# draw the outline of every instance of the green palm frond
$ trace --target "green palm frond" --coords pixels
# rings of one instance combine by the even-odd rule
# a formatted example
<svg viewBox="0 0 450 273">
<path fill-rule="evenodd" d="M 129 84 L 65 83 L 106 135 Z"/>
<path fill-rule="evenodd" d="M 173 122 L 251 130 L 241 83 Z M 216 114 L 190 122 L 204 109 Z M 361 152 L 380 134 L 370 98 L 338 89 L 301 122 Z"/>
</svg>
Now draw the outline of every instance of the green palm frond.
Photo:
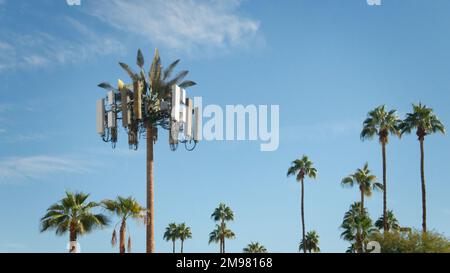
<svg viewBox="0 0 450 273">
<path fill-rule="evenodd" d="M 400 125 L 399 128 L 402 135 L 407 133 L 411 133 L 413 130 L 417 130 L 417 134 L 419 138 L 424 137 L 427 135 L 440 132 L 440 133 L 445 134 L 446 132 L 444 125 L 434 113 L 433 109 L 419 103 L 420 104 L 413 104 L 413 112 L 406 115 L 406 117 Z"/>
<path fill-rule="evenodd" d="M 297 182 L 298 181 L 300 181 L 306 177 L 306 176 L 313 179 L 316 179 L 317 175 L 317 169 L 313 167 L 313 164 L 311 160 L 305 155 L 303 155 L 301 159 L 294 160 L 289 168 L 287 172 L 287 177 L 291 176 L 296 175 Z"/>
<path fill-rule="evenodd" d="M 243 250 L 243 253 L 267 253 L 267 249 L 262 245 L 258 242 L 252 242 L 246 246 Z"/>
<path fill-rule="evenodd" d="M 71 225 L 76 234 L 81 235 L 92 231 L 97 228 L 102 228 L 108 225 L 109 221 L 105 215 L 101 214 L 93 214 L 91 211 L 99 205 L 95 202 L 86 203 L 86 201 L 89 197 L 89 194 L 79 193 L 74 193 L 67 191 L 66 196 L 57 203 L 52 205 L 47 209 L 47 213 L 41 219 L 41 226 L 40 231 L 42 232 L 50 230 L 55 230 L 57 235 L 62 235 L 68 232 L 71 227 Z"/>
</svg>

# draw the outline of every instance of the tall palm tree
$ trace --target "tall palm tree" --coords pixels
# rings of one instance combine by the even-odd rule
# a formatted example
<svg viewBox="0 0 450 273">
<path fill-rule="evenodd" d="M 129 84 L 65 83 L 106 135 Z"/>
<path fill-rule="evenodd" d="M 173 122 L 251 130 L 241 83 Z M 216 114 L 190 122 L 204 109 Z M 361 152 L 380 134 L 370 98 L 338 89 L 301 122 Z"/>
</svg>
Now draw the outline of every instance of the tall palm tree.
<svg viewBox="0 0 450 273">
<path fill-rule="evenodd" d="M 178 238 L 178 227 L 176 223 L 170 223 L 166 228 L 163 238 L 167 241 L 172 241 L 173 251 L 173 253 L 175 253 L 175 249 L 176 241 Z"/>
<path fill-rule="evenodd" d="M 386 146 L 389 141 L 389 135 L 391 134 L 396 136 L 400 136 L 399 125 L 401 121 L 397 114 L 396 110 L 387 111 L 385 105 L 382 105 L 369 112 L 367 118 L 363 124 L 363 129 L 361 133 L 361 140 L 372 139 L 377 136 L 382 147 L 382 155 L 383 177 L 383 228 L 385 231 L 388 229 L 387 224 L 387 178 L 386 155 Z"/>
<path fill-rule="evenodd" d="M 227 221 L 233 221 L 234 219 L 234 213 L 230 207 L 223 203 L 220 203 L 218 207 L 216 208 L 215 209 L 211 216 L 211 217 L 215 222 L 219 222 L 220 226 L 224 226 L 227 227 L 225 225 Z M 221 238 L 219 242 L 220 244 L 221 253 L 225 253 L 225 238 Z"/>
<path fill-rule="evenodd" d="M 371 174 L 371 172 L 369 169 L 367 162 L 362 169 L 357 169 L 355 173 L 351 174 L 343 179 L 341 182 L 342 187 L 348 186 L 352 187 L 356 184 L 360 190 L 361 200 L 361 205 L 360 209 L 362 214 L 364 213 L 364 205 L 365 197 L 371 197 L 373 190 L 383 190 L 383 185 L 377 182 L 376 176 Z"/>
<path fill-rule="evenodd" d="M 313 162 L 305 155 L 300 159 L 294 160 L 290 168 L 288 169 L 287 174 L 288 177 L 294 175 L 296 176 L 296 181 L 301 183 L 301 205 L 302 237 L 302 241 L 305 241 L 305 234 L 304 199 L 304 180 L 306 176 L 310 178 L 315 179 L 317 175 L 317 170 L 313 166 Z M 305 246 L 304 252 L 305 254 L 307 250 Z"/>
<path fill-rule="evenodd" d="M 388 232 L 391 231 L 399 231 L 402 229 L 401 228 L 398 221 L 395 216 L 392 210 L 388 210 L 387 213 L 386 217 L 382 216 L 375 222 L 375 227 L 380 230 L 383 229 L 383 230 Z M 386 226 L 385 224 L 386 222 Z"/>
<path fill-rule="evenodd" d="M 262 245 L 258 242 L 253 242 L 249 244 L 243 249 L 243 253 L 267 253 L 267 249 Z"/>
<path fill-rule="evenodd" d="M 341 225 L 341 229 L 345 230 L 341 233 L 341 238 L 352 243 L 352 247 L 348 249 L 354 252 L 363 253 L 365 248 L 366 239 L 374 230 L 372 225 L 372 221 L 369 216 L 367 211 L 365 208 L 361 209 L 362 207 L 360 202 L 356 202 L 351 205 L 349 211 L 346 212 L 344 216 L 343 222 Z"/>
<path fill-rule="evenodd" d="M 311 231 L 306 234 L 306 238 L 305 241 L 301 241 L 299 245 L 299 251 L 301 251 L 306 248 L 309 253 L 318 253 L 320 252 L 319 243 L 319 236 L 316 231 Z"/>
<path fill-rule="evenodd" d="M 92 210 L 100 205 L 95 202 L 86 202 L 90 194 L 79 193 L 81 192 L 73 193 L 66 190 L 66 196 L 57 203 L 53 204 L 47 209 L 47 213 L 41 219 L 41 224 L 40 231 L 43 232 L 49 230 L 55 229 L 57 235 L 63 235 L 69 232 L 69 238 L 71 243 L 76 243 L 79 236 L 89 233 L 95 229 L 105 227 L 109 221 L 105 215 L 92 213 Z M 77 251 L 76 247 L 71 247 L 70 253 L 76 253 Z"/>
<path fill-rule="evenodd" d="M 209 244 L 214 243 L 221 243 L 220 246 L 220 253 L 225 253 L 225 239 L 232 239 L 236 238 L 234 232 L 227 228 L 226 223 L 221 223 L 223 224 L 218 224 L 216 225 L 216 229 L 212 231 L 209 235 Z"/>
<path fill-rule="evenodd" d="M 112 245 L 115 246 L 116 242 L 116 228 L 120 223 L 119 238 L 119 247 L 120 253 L 125 253 L 126 249 L 125 244 L 127 229 L 127 220 L 130 219 L 141 220 L 145 218 L 146 209 L 139 204 L 134 198 L 130 197 L 126 198 L 119 196 L 114 200 L 107 199 L 102 201 L 104 208 L 119 217 L 120 219 L 114 228 L 111 241 Z M 128 230 L 128 252 L 131 253 L 131 235 Z"/>
<path fill-rule="evenodd" d="M 424 141 L 426 136 L 431 134 L 441 132 L 439 133 L 445 134 L 445 127 L 439 119 L 434 113 L 432 108 L 428 108 L 420 103 L 417 105 L 413 104 L 413 113 L 408 113 L 405 119 L 400 126 L 401 134 L 410 133 L 414 130 L 416 130 L 416 134 L 418 138 L 420 145 L 421 162 L 420 165 L 421 180 L 422 200 L 422 223 L 423 233 L 427 233 L 426 212 L 426 190 L 425 175 L 424 166 L 425 162 L 424 149 Z"/>
<path fill-rule="evenodd" d="M 139 68 L 137 73 L 128 65 L 124 63 L 118 63 L 131 78 L 132 84 L 132 89 L 137 90 L 135 92 L 128 90 L 128 86 L 121 88 L 123 93 L 123 97 L 127 97 L 127 92 L 133 95 L 146 95 L 145 99 L 146 115 L 143 120 L 147 135 L 146 139 L 147 149 L 147 217 L 146 224 L 147 228 L 146 235 L 146 252 L 151 253 L 155 252 L 154 237 L 154 177 L 153 173 L 154 159 L 153 155 L 154 151 L 153 147 L 157 137 L 157 127 L 166 114 L 162 109 L 162 102 L 171 102 L 171 87 L 176 84 L 185 89 L 197 84 L 192 81 L 183 79 L 190 73 L 186 70 L 181 71 L 172 77 L 174 70 L 181 60 L 176 60 L 166 68 L 163 67 L 158 49 L 156 49 L 150 69 L 147 74 L 144 68 L 144 58 L 140 48 L 137 54 L 136 63 Z M 137 140 L 139 132 L 139 127 L 134 121 L 128 128 L 129 134 L 129 142 L 130 146 L 137 148 Z M 119 91 L 110 84 L 105 82 L 98 85 L 100 87 L 109 90 Z"/>
<path fill-rule="evenodd" d="M 183 253 L 184 243 L 185 240 L 190 239 L 192 238 L 192 234 L 190 226 L 189 228 L 185 223 L 181 223 L 183 224 L 178 225 L 177 230 L 177 237 L 180 239 L 181 243 L 181 253 Z"/>
</svg>

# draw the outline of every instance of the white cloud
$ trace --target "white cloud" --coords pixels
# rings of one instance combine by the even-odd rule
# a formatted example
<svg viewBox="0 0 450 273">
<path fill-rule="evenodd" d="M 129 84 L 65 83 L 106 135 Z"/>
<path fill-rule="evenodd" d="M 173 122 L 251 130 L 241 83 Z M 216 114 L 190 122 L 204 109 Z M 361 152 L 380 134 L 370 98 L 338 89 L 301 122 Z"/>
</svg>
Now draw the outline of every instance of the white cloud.
<svg viewBox="0 0 450 273">
<path fill-rule="evenodd" d="M 205 51 L 218 50 L 226 51 L 237 46 L 249 46 L 259 38 L 260 22 L 239 14 L 238 11 L 241 1 L 237 0 L 187 0 L 179 1 L 157 0 L 137 0 L 133 1 L 117 0 L 97 0 L 87 3 L 87 12 L 117 29 L 134 34 L 148 41 L 173 49 L 193 53 L 204 53 Z"/>
<path fill-rule="evenodd" d="M 90 172 L 90 166 L 83 160 L 73 158 L 65 156 L 56 156 L 40 155 L 38 156 L 10 157 L 0 158 L 0 183 L 7 183 L 17 179 L 36 179 L 59 173 L 76 173 L 80 174 Z"/>
<path fill-rule="evenodd" d="M 28 33 L 11 33 L 0 35 L 0 72 L 10 69 L 20 69 L 41 67 L 45 67 L 54 64 L 63 64 L 76 63 L 97 56 L 106 55 L 124 51 L 124 46 L 118 41 L 112 38 L 96 33 L 80 22 L 72 18 L 66 18 L 62 22 L 72 32 L 67 39 L 50 33 L 40 31 L 36 31 Z M 2 36 L 8 35 L 8 42 L 2 40 Z"/>
</svg>

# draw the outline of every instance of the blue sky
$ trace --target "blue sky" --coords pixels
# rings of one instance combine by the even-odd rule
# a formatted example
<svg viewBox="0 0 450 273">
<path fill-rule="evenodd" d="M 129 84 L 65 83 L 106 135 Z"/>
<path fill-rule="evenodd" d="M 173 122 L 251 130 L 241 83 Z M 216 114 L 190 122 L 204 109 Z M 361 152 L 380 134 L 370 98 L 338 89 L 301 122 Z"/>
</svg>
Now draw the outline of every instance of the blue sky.
<svg viewBox="0 0 450 273">
<path fill-rule="evenodd" d="M 350 204 L 358 199 L 357 189 L 342 189 L 339 181 L 367 161 L 375 174 L 381 177 L 381 150 L 377 141 L 361 142 L 359 138 L 362 123 L 368 111 L 381 104 L 397 109 L 402 116 L 411 109 L 411 103 L 420 101 L 432 107 L 446 125 L 450 120 L 448 104 L 450 97 L 450 40 L 448 35 L 450 2 L 443 0 L 382 1 L 382 6 L 368 6 L 365 0 L 339 1 L 250 1 L 167 1 L 83 0 L 81 6 L 68 6 L 65 0 L 24 1 L 0 0 L 0 206 L 0 252 L 64 252 L 68 238 L 39 233 L 39 220 L 48 206 L 63 197 L 65 190 L 90 192 L 93 200 L 133 195 L 145 205 L 145 150 L 129 151 L 122 131 L 115 151 L 98 137 L 95 126 L 95 100 L 104 96 L 104 91 L 95 86 L 100 82 L 127 78 L 116 62 L 134 63 L 137 49 L 141 47 L 147 60 L 151 59 L 155 47 L 159 47 L 164 64 L 181 57 L 180 67 L 191 70 L 189 78 L 199 83 L 188 94 L 202 96 L 204 104 L 253 104 L 280 105 L 280 146 L 276 152 L 260 152 L 258 142 L 202 142 L 194 152 L 170 151 L 163 132 L 155 148 L 156 252 L 171 252 L 171 245 L 161 239 L 168 222 L 185 222 L 192 227 L 194 238 L 185 244 L 187 252 L 218 252 L 218 245 L 208 245 L 208 234 L 215 226 L 209 215 L 219 202 L 225 202 L 235 210 L 236 220 L 229 225 L 238 238 L 227 243 L 228 252 L 240 252 L 250 241 L 258 241 L 274 252 L 295 252 L 300 236 L 300 188 L 293 178 L 285 178 L 291 161 L 307 153 L 320 172 L 316 181 L 306 181 L 306 228 L 319 232 L 322 252 L 344 252 L 349 244 L 340 239 L 339 225 Z M 413 135 L 400 140 L 392 139 L 388 147 L 389 207 L 393 209 L 402 225 L 419 228 L 421 223 L 419 160 L 419 144 Z M 446 158 L 450 151 L 450 139 L 441 135 L 426 138 L 426 172 L 428 187 L 428 226 L 450 235 L 450 184 L 443 172 L 448 166 Z M 86 235 L 80 241 L 83 252 L 116 252 L 109 244 L 112 228 Z M 145 251 L 145 226 L 132 223 L 131 227 L 135 252 Z M 367 205 L 372 218 L 380 217 L 382 210 L 382 197 L 380 193 L 368 200 Z"/>
</svg>

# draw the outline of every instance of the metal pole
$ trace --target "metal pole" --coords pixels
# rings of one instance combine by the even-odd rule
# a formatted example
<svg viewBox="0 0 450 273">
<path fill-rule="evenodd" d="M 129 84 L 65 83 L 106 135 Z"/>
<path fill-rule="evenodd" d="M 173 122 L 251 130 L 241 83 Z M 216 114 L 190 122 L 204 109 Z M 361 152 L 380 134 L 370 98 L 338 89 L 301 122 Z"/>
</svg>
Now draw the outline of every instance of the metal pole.
<svg viewBox="0 0 450 273">
<path fill-rule="evenodd" d="M 147 189 L 147 219 L 146 223 L 147 227 L 146 234 L 146 253 L 155 253 L 154 236 L 154 187 L 153 164 L 153 126 L 148 124 L 147 129 Z"/>
</svg>

